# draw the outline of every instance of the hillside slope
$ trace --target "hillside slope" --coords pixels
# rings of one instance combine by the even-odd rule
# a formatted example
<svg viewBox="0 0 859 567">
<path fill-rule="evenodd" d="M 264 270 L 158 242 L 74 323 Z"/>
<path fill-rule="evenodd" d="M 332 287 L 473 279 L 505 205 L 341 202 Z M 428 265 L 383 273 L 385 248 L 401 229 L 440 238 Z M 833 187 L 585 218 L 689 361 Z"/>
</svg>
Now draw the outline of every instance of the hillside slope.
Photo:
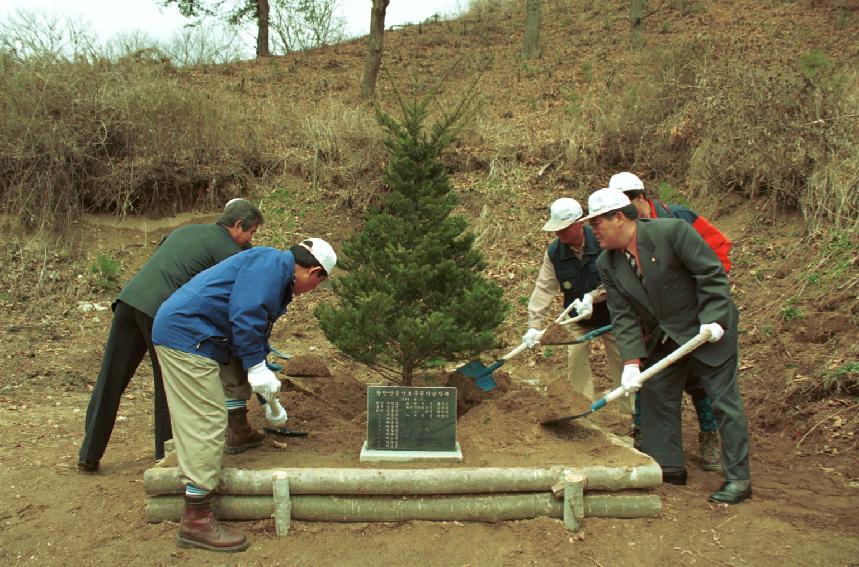
<svg viewBox="0 0 859 567">
<path fill-rule="evenodd" d="M 295 522 L 288 538 L 276 538 L 272 521 L 242 523 L 254 542 L 247 554 L 224 558 L 175 548 L 173 524 L 148 525 L 143 520 L 142 472 L 151 465 L 151 372 L 145 361 L 127 390 L 114 435 L 98 475 L 83 475 L 75 467 L 86 405 L 100 362 L 110 318 L 107 311 L 87 311 L 84 304 L 110 305 L 115 289 L 144 263 L 163 234 L 184 222 L 209 222 L 217 211 L 201 210 L 161 219 L 90 216 L 78 223 L 66 250 L 19 233 L 2 261 L 3 340 L 0 347 L 0 557 L 7 563 L 65 564 L 196 565 L 202 562 L 257 565 L 668 565 L 855 565 L 859 554 L 857 444 L 859 439 L 858 236 L 854 227 L 810 226 L 799 209 L 764 192 L 749 198 L 747 187 L 714 196 L 693 189 L 679 158 L 603 138 L 598 126 L 615 110 L 609 93 L 624 93 L 652 69 L 684 68 L 684 57 L 702 47 L 712 61 L 739 67 L 796 69 L 797 59 L 814 48 L 855 69 L 859 60 L 859 2 L 845 0 L 652 2 L 642 47 L 629 40 L 625 1 L 544 1 L 544 57 L 526 64 L 518 60 L 523 14 L 518 1 L 476 10 L 458 20 L 403 28 L 386 34 L 384 64 L 402 93 L 408 93 L 414 76 L 423 85 L 445 76 L 440 105 L 454 100 L 479 74 L 480 110 L 444 158 L 488 265 L 488 275 L 503 286 L 512 310 L 499 341 L 514 346 L 526 328 L 526 301 L 549 236 L 540 231 L 550 201 L 568 195 L 583 201 L 618 169 L 634 170 L 667 200 L 684 199 L 734 239 L 732 289 L 741 311 L 741 386 L 750 420 L 755 497 L 729 509 L 706 504 L 706 494 L 719 485 L 721 475 L 698 470 L 692 408 L 683 416 L 691 477 L 688 487 L 661 486 L 664 513 L 648 520 L 587 519 L 584 532 L 573 538 L 558 521 L 536 520 L 495 524 L 406 522 L 393 524 Z M 283 246 L 306 234 L 341 242 L 359 224 L 363 210 L 377 192 L 384 155 L 371 110 L 358 97 L 365 47 L 358 41 L 286 57 L 181 72 L 190 87 L 237 94 L 253 108 L 268 136 L 266 171 L 246 193 L 261 203 L 268 220 L 256 243 Z M 307 386 L 340 404 L 378 377 L 334 351 L 311 316 L 315 303 L 333 299 L 329 291 L 298 300 L 275 330 L 273 342 L 283 351 L 323 355 L 339 381 Z M 324 440 L 326 450 L 343 440 L 336 458 L 355 458 L 356 417 L 288 389 L 290 423 L 310 429 L 310 438 L 289 442 L 313 454 L 315 440 Z M 563 372 L 565 357 L 559 349 L 525 353 L 504 367 L 515 380 L 548 383 Z M 683 148 L 701 134 L 693 106 L 674 116 Z M 510 438 L 503 427 L 486 428 L 487 444 L 515 453 L 526 438 Z M 622 416 L 608 408 L 593 420 L 621 435 L 627 430 Z M 382 78 L 379 87 L 381 105 L 395 108 L 394 85 Z M 120 263 L 122 273 L 91 271 L 100 257 Z M 642 49 L 661 53 L 658 67 L 642 66 Z M 599 386 L 609 387 L 596 346 Z M 261 424 L 261 411 L 254 405 L 252 418 Z"/>
</svg>

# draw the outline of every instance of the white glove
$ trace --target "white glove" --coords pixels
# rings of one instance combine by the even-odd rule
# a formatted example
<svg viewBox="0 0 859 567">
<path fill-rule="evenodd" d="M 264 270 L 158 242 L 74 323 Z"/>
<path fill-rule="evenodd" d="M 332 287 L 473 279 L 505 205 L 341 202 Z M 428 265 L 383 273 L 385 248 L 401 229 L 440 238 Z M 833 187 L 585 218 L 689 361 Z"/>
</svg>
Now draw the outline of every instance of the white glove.
<svg viewBox="0 0 859 567">
<path fill-rule="evenodd" d="M 529 328 L 527 332 L 522 336 L 522 341 L 528 348 L 532 348 L 538 345 L 541 335 L 542 337 L 542 333 L 540 330 L 533 328 Z"/>
<path fill-rule="evenodd" d="M 572 304 L 578 315 L 583 316 L 583 319 L 590 319 L 593 313 L 593 297 L 589 293 L 585 293 L 580 301 L 579 299 L 574 300 Z"/>
<path fill-rule="evenodd" d="M 641 374 L 640 367 L 636 364 L 628 364 L 624 366 L 621 379 L 621 384 L 627 395 L 639 391 L 643 383 L 640 378 Z"/>
<path fill-rule="evenodd" d="M 263 396 L 267 400 L 271 400 L 275 393 L 280 392 L 281 384 L 273 372 L 266 367 L 265 361 L 264 361 L 248 369 L 248 380 L 253 392 L 257 393 Z"/>
<path fill-rule="evenodd" d="M 271 404 L 265 404 L 265 418 L 273 427 L 278 428 L 283 427 L 287 421 L 287 413 L 277 398 L 274 398 Z M 275 407 L 276 414 L 272 410 L 272 406 Z"/>
<path fill-rule="evenodd" d="M 708 342 L 717 342 L 721 339 L 724 334 L 724 329 L 718 323 L 714 322 L 713 323 L 701 324 L 699 332 L 703 333 L 705 330 L 709 330 L 711 334 L 710 339 L 709 337 Z"/>
</svg>

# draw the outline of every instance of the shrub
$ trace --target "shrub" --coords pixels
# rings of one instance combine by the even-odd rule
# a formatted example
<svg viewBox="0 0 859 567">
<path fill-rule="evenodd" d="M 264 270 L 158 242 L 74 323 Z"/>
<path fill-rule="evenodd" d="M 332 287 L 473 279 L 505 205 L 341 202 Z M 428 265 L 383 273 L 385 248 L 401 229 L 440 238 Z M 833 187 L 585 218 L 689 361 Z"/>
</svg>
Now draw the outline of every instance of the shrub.
<svg viewBox="0 0 859 567">
<path fill-rule="evenodd" d="M 114 66 L 106 62 L 21 60 L 0 53 L 0 211 L 12 215 L 30 229 L 64 229 L 85 210 L 125 214 L 145 212 L 171 212 L 199 204 L 221 206 L 226 185 L 241 181 L 260 164 L 257 132 L 242 106 L 218 99 L 201 89 L 186 88 L 179 74 L 167 62 L 126 58 Z"/>
</svg>

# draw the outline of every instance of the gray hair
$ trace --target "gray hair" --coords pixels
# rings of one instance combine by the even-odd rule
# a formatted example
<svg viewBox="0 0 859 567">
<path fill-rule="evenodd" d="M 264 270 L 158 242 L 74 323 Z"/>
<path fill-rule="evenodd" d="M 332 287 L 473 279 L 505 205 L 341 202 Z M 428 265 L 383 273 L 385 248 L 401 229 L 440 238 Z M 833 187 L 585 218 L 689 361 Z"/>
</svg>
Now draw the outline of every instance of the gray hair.
<svg viewBox="0 0 859 567">
<path fill-rule="evenodd" d="M 261 226 L 264 222 L 263 216 L 259 209 L 249 201 L 242 199 L 232 199 L 227 204 L 223 212 L 216 223 L 225 227 L 232 227 L 236 222 L 241 221 L 241 227 L 244 232 L 256 226 Z"/>
</svg>

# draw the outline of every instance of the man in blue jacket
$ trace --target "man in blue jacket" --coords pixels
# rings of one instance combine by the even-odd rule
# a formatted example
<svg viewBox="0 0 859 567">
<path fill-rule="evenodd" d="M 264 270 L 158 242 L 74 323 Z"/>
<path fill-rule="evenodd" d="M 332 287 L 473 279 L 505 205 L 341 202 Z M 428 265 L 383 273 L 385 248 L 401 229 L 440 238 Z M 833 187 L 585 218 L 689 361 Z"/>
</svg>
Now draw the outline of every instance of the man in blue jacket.
<svg viewBox="0 0 859 567">
<path fill-rule="evenodd" d="M 172 437 L 170 418 L 164 392 L 161 370 L 151 339 L 153 320 L 160 305 L 177 289 L 199 273 L 228 257 L 250 247 L 255 233 L 263 223 L 263 215 L 255 205 L 243 199 L 232 199 L 216 223 L 186 225 L 175 230 L 162 240 L 152 256 L 139 272 L 125 285 L 113 305 L 114 314 L 100 372 L 96 381 L 86 413 L 84 438 L 79 451 L 78 468 L 86 473 L 98 470 L 113 430 L 122 395 L 146 353 L 150 356 L 154 381 L 154 407 L 155 459 L 164 458 L 164 442 Z M 230 414 L 233 424 L 230 439 L 236 447 L 261 444 L 264 437 L 249 428 L 245 409 L 235 409 Z M 240 385 L 224 384 L 231 389 L 231 398 L 241 398 L 243 394 Z M 240 405 L 244 408 L 245 395 Z"/>
<path fill-rule="evenodd" d="M 326 279 L 336 263 L 336 254 L 327 242 L 312 237 L 286 252 L 268 247 L 259 247 L 242 252 L 199 274 L 173 294 L 161 307 L 156 315 L 152 337 L 162 369 L 181 476 L 186 487 L 184 508 L 176 539 L 181 547 L 195 547 L 217 551 L 241 551 L 251 545 L 244 534 L 220 523 L 215 519 L 210 506 L 211 493 L 218 485 L 224 448 L 227 412 L 220 374 L 231 359 L 241 359 L 241 368 L 236 365 L 236 372 L 246 371 L 252 391 L 272 401 L 280 390 L 280 382 L 265 364 L 270 349 L 268 341 L 273 325 L 285 312 L 294 295 L 310 292 Z"/>
</svg>

